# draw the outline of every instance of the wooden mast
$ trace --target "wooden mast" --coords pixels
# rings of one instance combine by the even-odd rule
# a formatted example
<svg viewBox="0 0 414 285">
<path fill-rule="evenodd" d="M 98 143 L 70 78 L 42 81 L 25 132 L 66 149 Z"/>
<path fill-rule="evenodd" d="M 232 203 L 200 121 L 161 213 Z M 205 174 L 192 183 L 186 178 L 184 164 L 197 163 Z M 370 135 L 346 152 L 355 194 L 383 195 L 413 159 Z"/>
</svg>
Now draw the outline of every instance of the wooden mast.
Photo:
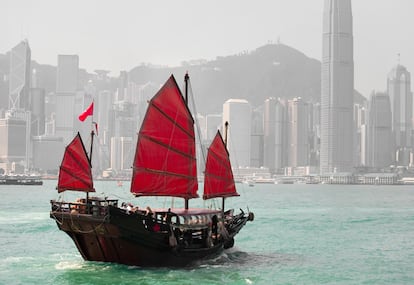
<svg viewBox="0 0 414 285">
<path fill-rule="evenodd" d="M 89 159 L 89 163 L 92 171 L 92 156 L 93 148 L 94 132 L 94 128 L 93 130 L 94 124 L 93 117 L 93 113 L 92 111 L 91 126 L 91 141 L 90 148 Z M 89 192 L 86 192 L 86 197 L 87 213 L 91 212 L 89 211 L 90 209 L 88 201 L 89 199 Z M 94 104 L 94 101 L 91 103 Z"/>
<path fill-rule="evenodd" d="M 228 125 L 229 125 L 228 121 L 225 122 L 224 131 L 224 143 L 227 150 L 227 145 L 228 129 Z M 226 197 L 222 197 L 222 212 L 224 218 L 225 198 Z"/>
<path fill-rule="evenodd" d="M 187 71 L 184 78 L 185 84 L 185 102 L 188 108 L 188 86 L 189 76 Z M 187 198 L 185 198 L 185 209 L 187 210 L 189 207 L 189 199 Z"/>
</svg>

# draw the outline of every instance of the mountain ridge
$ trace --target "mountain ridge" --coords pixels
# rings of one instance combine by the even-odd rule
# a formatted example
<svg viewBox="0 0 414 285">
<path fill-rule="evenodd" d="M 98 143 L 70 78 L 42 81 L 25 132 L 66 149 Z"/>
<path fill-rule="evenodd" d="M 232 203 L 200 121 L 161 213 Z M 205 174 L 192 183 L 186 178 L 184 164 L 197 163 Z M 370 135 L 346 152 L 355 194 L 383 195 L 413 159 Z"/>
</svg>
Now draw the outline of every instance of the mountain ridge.
<svg viewBox="0 0 414 285">
<path fill-rule="evenodd" d="M 225 101 L 232 98 L 236 99 L 246 99 L 255 107 L 262 105 L 265 99 L 272 97 L 288 99 L 301 96 L 304 100 L 316 103 L 320 101 L 321 86 L 321 64 L 319 60 L 307 57 L 304 53 L 286 45 L 278 43 L 279 44 L 267 44 L 249 52 L 244 52 L 236 55 L 220 56 L 213 60 L 204 60 L 183 62 L 181 66 L 173 67 L 162 67 L 146 64 L 142 64 L 133 68 L 128 72 L 129 80 L 139 85 L 144 85 L 150 82 L 155 86 L 163 84 L 170 75 L 174 74 L 180 86 L 185 72 L 189 72 L 197 105 L 200 113 L 218 113 L 222 111 L 222 106 Z M 56 84 L 56 66 L 42 64 L 32 61 L 32 68 L 36 68 L 39 85 L 46 89 L 47 93 L 54 92 Z M 95 75 L 80 68 L 79 77 L 80 86 L 93 79 Z M 6 75 L 8 71 L 8 56 L 0 54 L 0 74 Z M 115 92 L 117 86 L 116 81 L 113 76 L 106 87 Z M 362 102 L 367 99 L 356 91 L 354 97 L 355 102 Z M 5 81 L 0 81 L 0 91 L 5 92 Z"/>
</svg>

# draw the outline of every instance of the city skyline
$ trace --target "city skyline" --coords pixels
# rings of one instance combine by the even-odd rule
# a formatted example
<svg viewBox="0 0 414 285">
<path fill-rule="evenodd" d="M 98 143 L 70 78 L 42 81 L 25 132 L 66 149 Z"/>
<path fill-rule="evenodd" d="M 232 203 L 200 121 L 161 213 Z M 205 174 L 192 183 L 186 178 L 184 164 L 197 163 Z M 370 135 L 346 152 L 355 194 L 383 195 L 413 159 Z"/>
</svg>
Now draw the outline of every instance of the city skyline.
<svg viewBox="0 0 414 285">
<path fill-rule="evenodd" d="M 316 72 L 322 76 L 314 81 L 320 88 L 312 98 L 302 98 L 300 89 L 293 89 L 288 93 L 278 87 L 281 83 L 273 77 L 260 77 L 259 82 L 269 80 L 278 83 L 265 91 L 255 91 L 265 95 L 259 106 L 251 104 L 252 97 L 244 98 L 240 93 L 243 89 L 231 89 L 230 99 L 219 96 L 223 100 L 222 123 L 229 121 L 230 125 L 228 150 L 234 167 L 268 167 L 271 173 L 301 175 L 318 172 L 322 175 L 336 173 L 352 173 L 362 168 L 376 168 L 380 165 L 386 166 L 387 157 L 374 156 L 378 150 L 392 147 L 396 157 L 392 158 L 390 163 L 400 166 L 413 166 L 412 135 L 412 98 L 410 69 L 402 65 L 398 56 L 396 62 L 389 67 L 386 85 L 392 112 L 392 131 L 395 139 L 394 146 L 374 144 L 374 138 L 386 137 L 381 129 L 389 123 L 376 120 L 384 110 L 384 100 L 380 95 L 371 97 L 371 105 L 356 97 L 354 103 L 354 60 L 353 7 L 350 0 L 326 0 L 322 19 L 323 29 L 319 36 L 323 45 L 320 70 L 317 62 L 278 41 L 278 45 L 271 44 L 266 47 L 276 47 L 285 53 L 279 58 L 266 58 L 272 70 L 281 70 L 289 74 L 282 59 L 290 57 L 289 52 L 313 64 L 313 71 L 304 77 L 295 72 L 295 86 Z M 81 57 L 76 53 L 57 53 L 56 86 L 45 95 L 45 91 L 37 81 L 37 72 L 30 67 L 32 50 L 29 46 L 29 39 L 24 39 L 8 53 L 10 60 L 10 73 L 2 79 L 9 84 L 9 110 L 2 109 L 5 117 L 4 131 L 11 135 L 17 127 L 6 120 L 13 118 L 25 122 L 26 149 L 22 150 L 15 162 L 21 164 L 25 162 L 25 169 L 32 167 L 30 160 L 36 161 L 34 148 L 42 149 L 43 144 L 61 144 L 56 140 L 38 140 L 41 135 L 62 137 L 65 145 L 70 141 L 75 132 L 88 133 L 87 129 L 76 121 L 76 117 L 94 98 L 98 112 L 98 117 L 103 119 L 99 124 L 104 135 L 98 140 L 103 147 L 98 151 L 99 169 L 109 169 L 108 158 L 112 167 L 124 171 L 127 162 L 122 159 L 129 151 L 133 136 L 144 114 L 142 108 L 155 87 L 147 81 L 133 81 L 133 72 L 121 71 L 119 77 L 106 78 L 106 71 L 97 71 L 80 81 L 81 67 Z M 246 70 L 257 70 L 251 62 L 262 62 L 260 55 L 245 66 Z M 201 131 L 204 135 L 202 143 L 207 143 L 207 123 Z M 224 65 L 211 69 L 215 73 L 220 69 L 227 70 Z M 215 115 L 208 113 L 196 114 L 205 122 L 204 115 Z M 235 58 L 253 55 L 246 51 Z M 241 82 L 233 82 L 231 86 L 238 86 Z M 9 143 L 2 149 L 7 153 Z M 291 97 L 279 100 L 284 94 Z M 13 158 L 9 152 L 5 160 Z M 102 84 L 111 80 L 112 85 Z M 26 88 L 31 94 L 23 94 Z M 102 117 L 102 112 L 106 112 L 106 119 Z M 271 51 L 265 48 L 255 50 Z M 247 81 L 253 80 L 251 74 Z M 295 66 L 291 61 L 286 63 Z M 14 167 L 9 163 L 8 168 Z M 201 66 L 200 62 L 194 66 Z"/>
<path fill-rule="evenodd" d="M 104 69 L 112 71 L 111 76 L 118 76 L 120 70 L 128 70 L 144 62 L 163 65 L 177 65 L 181 62 L 196 59 L 212 60 L 217 56 L 226 56 L 254 49 L 270 41 L 274 42 L 278 40 L 303 52 L 311 58 L 322 59 L 322 42 L 320 38 L 322 27 L 323 0 L 311 1 L 298 0 L 292 1 L 264 1 L 259 4 L 246 1 L 235 1 L 200 3 L 192 3 L 185 0 L 170 2 L 147 3 L 139 1 L 127 1 L 120 5 L 95 1 L 59 3 L 52 1 L 43 1 L 39 3 L 23 0 L 4 2 L 6 17 L 0 19 L 0 34 L 6 35 L 0 44 L 0 53 L 6 53 L 23 38 L 28 38 L 32 49 L 32 58 L 40 63 L 57 65 L 56 56 L 60 54 L 78 54 L 81 59 L 79 65 L 91 72 L 95 69 Z M 353 2 L 354 34 L 355 88 L 368 98 L 372 90 L 386 91 L 385 79 L 390 66 L 397 64 L 399 53 L 406 68 L 412 71 L 414 64 L 414 42 L 407 38 L 405 27 L 413 26 L 414 22 L 410 14 L 414 7 L 414 3 L 409 0 L 385 1 L 366 0 Z M 92 13 L 98 6 L 100 13 Z M 19 7 L 29 7 L 23 10 Z"/>
</svg>

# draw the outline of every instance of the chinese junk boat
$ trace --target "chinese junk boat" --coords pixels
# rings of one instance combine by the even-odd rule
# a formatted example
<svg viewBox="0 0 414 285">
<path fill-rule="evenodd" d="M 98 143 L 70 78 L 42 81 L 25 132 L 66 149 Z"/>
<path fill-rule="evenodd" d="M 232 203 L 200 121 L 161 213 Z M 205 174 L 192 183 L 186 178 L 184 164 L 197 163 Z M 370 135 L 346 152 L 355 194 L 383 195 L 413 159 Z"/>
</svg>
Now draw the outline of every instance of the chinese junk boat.
<svg viewBox="0 0 414 285">
<path fill-rule="evenodd" d="M 136 196 L 166 196 L 183 198 L 185 206 L 181 208 L 157 209 L 148 209 L 135 208 L 124 203 L 120 207 L 116 199 L 89 197 L 89 193 L 94 191 L 90 160 L 79 133 L 66 148 L 60 170 L 57 188 L 58 192 L 69 190 L 86 192 L 86 197 L 75 202 L 51 201 L 50 217 L 56 220 L 57 226 L 71 237 L 83 258 L 92 261 L 112 262 L 130 265 L 156 267 L 180 267 L 189 265 L 198 260 L 219 254 L 225 249 L 233 246 L 235 236 L 248 221 L 252 221 L 254 217 L 253 212 L 234 213 L 233 209 L 224 211 L 224 198 L 240 195 L 236 191 L 228 153 L 220 132 L 215 137 L 208 151 L 206 163 L 203 199 L 222 198 L 222 208 L 217 210 L 206 208 L 188 208 L 189 200 L 198 197 L 197 190 L 198 186 L 196 164 L 194 125 L 193 118 L 173 76 L 172 75 L 150 102 L 142 125 L 138 135 L 137 147 L 133 164 L 133 172 L 130 192 Z M 188 74 L 185 78 L 187 96 Z M 91 131 L 92 139 L 95 132 Z"/>
</svg>

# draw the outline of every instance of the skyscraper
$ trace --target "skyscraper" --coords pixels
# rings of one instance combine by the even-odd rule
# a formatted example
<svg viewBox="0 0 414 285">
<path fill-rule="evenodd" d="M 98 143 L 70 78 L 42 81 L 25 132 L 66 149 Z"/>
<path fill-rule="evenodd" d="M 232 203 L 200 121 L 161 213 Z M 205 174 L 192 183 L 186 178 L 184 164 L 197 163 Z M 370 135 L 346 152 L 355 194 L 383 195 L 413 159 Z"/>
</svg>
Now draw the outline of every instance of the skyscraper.
<svg viewBox="0 0 414 285">
<path fill-rule="evenodd" d="M 392 127 L 394 138 L 395 150 L 397 154 L 396 160 L 399 165 L 408 165 L 409 157 L 409 153 L 412 147 L 411 136 L 412 131 L 413 99 L 413 95 L 411 91 L 411 75 L 404 66 L 399 64 L 395 67 L 394 67 L 388 75 L 387 82 L 387 90 L 390 98 L 392 114 Z"/>
<path fill-rule="evenodd" d="M 269 168 L 270 172 L 274 173 L 281 169 L 287 165 L 287 113 L 285 103 L 281 99 L 271 98 L 265 99 L 264 108 L 264 166 Z"/>
<path fill-rule="evenodd" d="M 64 144 L 68 144 L 73 139 L 74 127 L 74 120 L 78 118 L 74 108 L 75 104 L 75 96 L 78 89 L 78 81 L 79 59 L 78 55 L 58 55 L 56 94 L 56 111 L 55 134 L 64 138 Z"/>
<path fill-rule="evenodd" d="M 392 147 L 391 114 L 391 109 L 389 95 L 382 93 L 377 93 L 373 92 L 371 95 L 369 107 L 369 117 L 368 140 L 368 166 L 379 168 L 389 167 L 393 162 L 392 155 L 393 151 Z"/>
<path fill-rule="evenodd" d="M 309 166 L 309 154 L 310 150 L 309 139 L 309 104 L 305 103 L 300 97 L 288 101 L 288 166 L 292 167 L 305 166 Z"/>
<path fill-rule="evenodd" d="M 251 132 L 251 106 L 249 102 L 243 99 L 228 99 L 223 106 L 223 130 L 226 120 L 229 124 L 227 147 L 229 151 L 232 167 L 246 167 L 250 166 Z"/>
<path fill-rule="evenodd" d="M 320 170 L 321 174 L 336 172 L 350 172 L 353 168 L 353 101 L 354 79 L 353 48 L 352 21 L 351 0 L 325 0 L 323 27 L 322 81 L 321 86 L 321 131 Z"/>
<path fill-rule="evenodd" d="M 31 75 L 31 51 L 27 40 L 22 41 L 11 50 L 10 55 L 10 63 L 9 86 L 9 109 L 28 109 L 29 105 L 29 98 Z"/>
<path fill-rule="evenodd" d="M 78 55 L 58 55 L 57 77 L 56 80 L 56 93 L 69 93 L 74 94 L 78 89 L 78 83 L 79 63 L 79 59 Z"/>
</svg>

